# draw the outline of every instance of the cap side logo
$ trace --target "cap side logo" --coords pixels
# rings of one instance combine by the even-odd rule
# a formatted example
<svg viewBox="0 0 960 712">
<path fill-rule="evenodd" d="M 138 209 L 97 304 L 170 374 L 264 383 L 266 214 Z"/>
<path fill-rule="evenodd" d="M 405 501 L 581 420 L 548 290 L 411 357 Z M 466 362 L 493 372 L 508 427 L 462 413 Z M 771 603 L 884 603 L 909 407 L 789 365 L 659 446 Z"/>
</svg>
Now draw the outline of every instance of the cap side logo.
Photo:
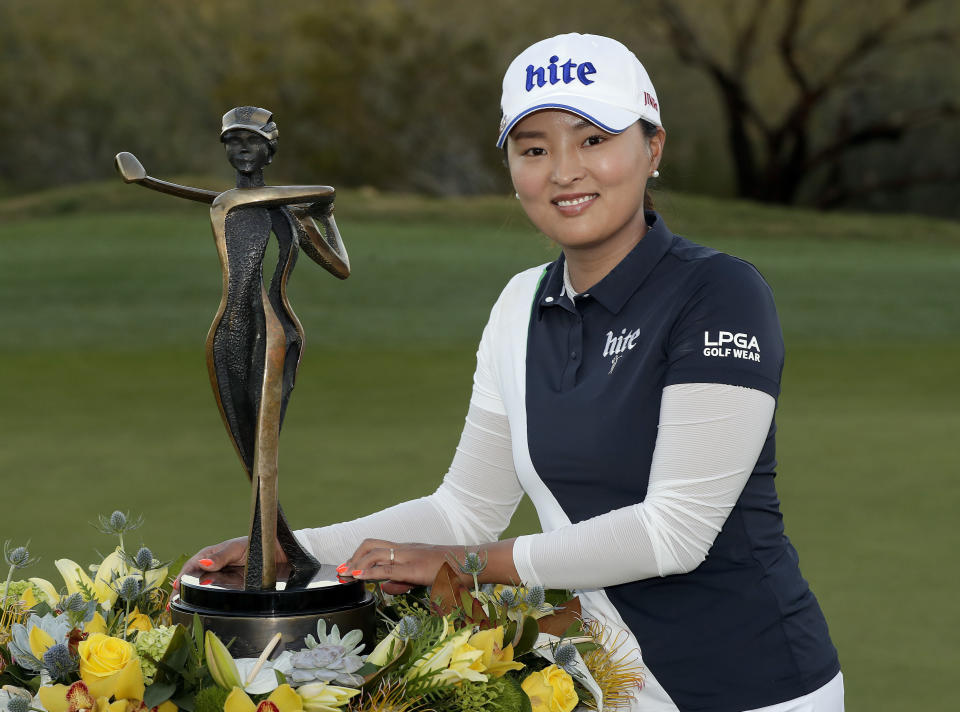
<svg viewBox="0 0 960 712">
<path fill-rule="evenodd" d="M 549 58 L 547 67 L 535 67 L 532 63 L 526 67 L 526 76 L 525 87 L 528 92 L 532 91 L 534 87 L 541 88 L 548 84 L 553 85 L 560 83 L 569 84 L 575 81 L 579 81 L 585 86 L 595 82 L 590 76 L 597 73 L 595 66 L 589 61 L 577 64 L 570 59 L 558 66 L 559 58 L 556 54 Z"/>
</svg>

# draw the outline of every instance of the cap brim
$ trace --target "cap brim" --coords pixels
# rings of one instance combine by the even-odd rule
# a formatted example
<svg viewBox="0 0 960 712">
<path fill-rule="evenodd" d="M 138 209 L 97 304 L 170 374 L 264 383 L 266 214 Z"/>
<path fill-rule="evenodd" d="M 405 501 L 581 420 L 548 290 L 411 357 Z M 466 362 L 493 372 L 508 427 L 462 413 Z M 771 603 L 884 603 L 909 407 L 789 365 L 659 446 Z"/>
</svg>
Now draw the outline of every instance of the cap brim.
<svg viewBox="0 0 960 712">
<path fill-rule="evenodd" d="M 633 111 L 598 101 L 587 100 L 580 96 L 569 96 L 555 95 L 547 101 L 527 108 L 512 118 L 500 133 L 496 144 L 498 148 L 502 148 L 510 131 L 521 120 L 527 116 L 538 111 L 552 109 L 564 110 L 582 117 L 608 133 L 619 134 L 641 118 L 641 115 Z"/>
<path fill-rule="evenodd" d="M 274 137 L 271 136 L 260 129 L 252 126 L 241 124 L 234 124 L 222 128 L 220 135 L 221 138 L 230 131 L 235 130 L 244 130 L 256 133 L 268 140 L 273 140 Z"/>
</svg>

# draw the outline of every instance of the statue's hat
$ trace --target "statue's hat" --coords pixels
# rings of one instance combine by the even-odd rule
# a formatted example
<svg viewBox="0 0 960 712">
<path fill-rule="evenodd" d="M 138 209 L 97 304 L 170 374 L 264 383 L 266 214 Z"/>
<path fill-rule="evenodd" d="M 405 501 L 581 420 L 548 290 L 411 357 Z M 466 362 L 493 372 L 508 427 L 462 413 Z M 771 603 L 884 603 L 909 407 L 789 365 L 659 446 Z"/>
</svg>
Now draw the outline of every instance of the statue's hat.
<svg viewBox="0 0 960 712">
<path fill-rule="evenodd" d="M 276 125 L 272 120 L 272 112 L 266 109 L 250 106 L 241 106 L 232 109 L 223 115 L 222 121 L 221 138 L 229 131 L 239 129 L 252 131 L 262 136 L 268 140 L 275 140 L 278 136 L 278 130 Z"/>
</svg>

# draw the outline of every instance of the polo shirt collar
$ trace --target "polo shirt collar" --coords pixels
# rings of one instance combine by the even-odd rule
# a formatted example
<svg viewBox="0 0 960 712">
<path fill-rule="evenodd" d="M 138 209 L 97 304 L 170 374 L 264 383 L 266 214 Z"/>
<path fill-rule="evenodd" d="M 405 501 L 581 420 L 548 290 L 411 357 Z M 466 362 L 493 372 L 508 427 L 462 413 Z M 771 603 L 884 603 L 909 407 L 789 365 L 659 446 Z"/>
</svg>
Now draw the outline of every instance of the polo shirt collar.
<svg viewBox="0 0 960 712">
<path fill-rule="evenodd" d="M 612 313 L 617 314 L 642 285 L 657 264 L 670 248 L 673 236 L 660 216 L 655 211 L 644 211 L 648 229 L 645 235 L 631 251 L 598 283 L 588 290 L 587 294 Z M 544 285 L 538 305 L 540 309 L 550 306 L 563 306 L 569 309 L 574 305 L 565 294 L 563 282 L 563 269 L 565 258 L 563 254 L 550 266 L 544 280 Z"/>
</svg>

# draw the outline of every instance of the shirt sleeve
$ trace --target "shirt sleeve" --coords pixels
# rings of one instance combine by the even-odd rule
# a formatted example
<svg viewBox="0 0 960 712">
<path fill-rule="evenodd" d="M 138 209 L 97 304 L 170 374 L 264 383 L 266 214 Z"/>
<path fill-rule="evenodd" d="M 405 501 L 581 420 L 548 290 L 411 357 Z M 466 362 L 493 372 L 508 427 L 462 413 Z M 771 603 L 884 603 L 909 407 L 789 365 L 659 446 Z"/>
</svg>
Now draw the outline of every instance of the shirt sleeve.
<svg viewBox="0 0 960 712">
<path fill-rule="evenodd" d="M 671 332 L 667 346 L 668 365 L 665 382 L 667 386 L 682 383 L 719 383 L 756 389 L 778 398 L 784 354 L 783 339 L 771 289 L 753 265 L 722 253 L 707 260 L 695 276 L 697 282 L 690 299 L 681 311 Z"/>
<path fill-rule="evenodd" d="M 648 578 L 690 572 L 702 563 L 747 482 L 766 439 L 776 402 L 769 394 L 750 388 L 709 383 L 669 385 L 663 392 L 658 435 L 652 460 L 647 494 L 644 501 L 548 532 L 519 537 L 514 544 L 514 564 L 522 581 L 549 587 L 593 589 Z"/>
</svg>

